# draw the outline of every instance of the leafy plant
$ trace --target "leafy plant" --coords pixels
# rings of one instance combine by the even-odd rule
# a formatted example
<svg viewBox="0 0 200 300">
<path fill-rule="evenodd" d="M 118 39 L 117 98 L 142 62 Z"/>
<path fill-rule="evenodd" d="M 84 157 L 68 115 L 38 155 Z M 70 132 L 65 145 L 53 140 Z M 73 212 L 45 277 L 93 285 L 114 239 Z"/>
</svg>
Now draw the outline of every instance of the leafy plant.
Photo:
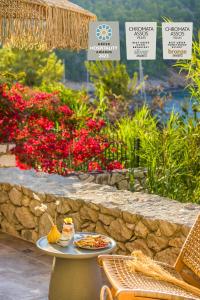
<svg viewBox="0 0 200 300">
<path fill-rule="evenodd" d="M 99 98 L 103 96 L 111 96 L 109 95 L 123 96 L 124 98 L 132 96 L 138 92 L 137 81 L 137 73 L 133 73 L 133 78 L 130 78 L 125 65 L 118 62 L 108 61 L 97 61 L 95 62 L 86 62 L 86 67 L 90 75 L 91 80 L 94 84 L 97 97 Z M 105 92 L 102 96 L 102 89 Z M 101 91 L 101 96 L 99 92 L 99 91 Z"/>
<path fill-rule="evenodd" d="M 44 83 L 40 86 L 40 90 L 46 92 L 50 93 L 54 93 L 58 95 L 62 103 L 68 105 L 74 112 L 76 116 L 80 121 L 80 126 L 82 126 L 82 121 L 84 122 L 86 117 L 92 117 L 93 113 L 93 109 L 89 103 L 89 98 L 85 90 L 81 90 L 79 91 L 73 90 L 65 86 L 61 83 L 51 82 L 53 83 L 42 82 Z"/>
<path fill-rule="evenodd" d="M 94 116 L 99 115 L 107 120 L 113 124 L 117 119 L 130 113 L 130 107 L 134 102 L 134 107 L 136 102 L 134 97 L 139 91 L 143 83 L 138 84 L 138 76 L 136 72 L 134 73 L 132 78 L 130 78 L 125 65 L 118 62 L 106 61 L 99 61 L 95 62 L 86 62 L 86 66 L 91 77 L 91 80 L 94 84 L 96 97 L 93 101 L 95 108 Z"/>
<path fill-rule="evenodd" d="M 150 192 L 184 202 L 190 201 L 200 203 L 200 127 L 199 123 L 194 121 L 194 119 L 189 119 L 187 123 L 182 122 L 178 115 L 172 112 L 168 122 L 163 126 L 162 130 L 158 128 L 157 120 L 153 117 L 151 115 L 147 107 L 145 105 L 141 110 L 137 112 L 133 118 L 126 117 L 121 119 L 118 123 L 116 128 L 111 128 L 112 132 L 115 130 L 120 138 L 124 142 L 128 149 L 127 154 L 130 160 L 136 159 L 132 154 L 133 144 L 135 139 L 139 139 L 140 143 L 140 147 L 136 154 L 140 157 L 140 166 L 147 168 L 147 185 Z M 133 161 L 131 165 L 135 165 Z"/>
<path fill-rule="evenodd" d="M 194 114 L 196 120 L 197 118 L 197 112 L 200 112 L 200 31 L 199 34 L 199 40 L 193 42 L 193 48 L 192 59 L 187 61 L 178 61 L 175 65 L 175 66 L 180 68 L 180 72 L 186 72 L 187 85 L 187 89 L 189 90 L 191 94 L 192 107 Z"/>
<path fill-rule="evenodd" d="M 23 72 L 17 73 L 17 74 L 6 71 L 0 71 L 0 84 L 5 84 L 12 85 L 14 81 L 15 82 L 23 82 L 24 76 L 25 78 L 25 73 Z"/>
<path fill-rule="evenodd" d="M 15 49 L 3 48 L 0 51 L 0 73 L 9 73 L 13 74 L 20 75 L 20 81 L 27 85 L 32 86 L 38 86 L 42 84 L 42 82 L 54 82 L 62 80 L 63 70 L 63 66 L 61 62 L 57 57 L 54 52 L 43 52 L 34 50 L 30 51 L 19 50 Z"/>
<path fill-rule="evenodd" d="M 140 137 L 144 133 L 147 135 L 157 132 L 157 123 L 156 118 L 152 117 L 152 116 L 147 106 L 144 105 L 141 109 L 137 110 L 133 117 L 126 116 L 117 121 L 114 126 L 110 126 L 106 128 L 108 135 L 111 137 L 116 135 L 117 139 L 125 145 L 126 149 L 126 156 L 128 160 L 126 163 L 124 162 L 125 165 L 132 168 L 136 166 L 136 157 L 140 154 L 138 150 L 139 146 L 137 143 L 141 143 Z M 117 151 L 121 153 L 115 153 L 116 156 L 122 156 L 124 145 L 123 148 L 119 148 Z M 143 166 L 142 158 L 140 156 L 140 162 Z"/>
</svg>

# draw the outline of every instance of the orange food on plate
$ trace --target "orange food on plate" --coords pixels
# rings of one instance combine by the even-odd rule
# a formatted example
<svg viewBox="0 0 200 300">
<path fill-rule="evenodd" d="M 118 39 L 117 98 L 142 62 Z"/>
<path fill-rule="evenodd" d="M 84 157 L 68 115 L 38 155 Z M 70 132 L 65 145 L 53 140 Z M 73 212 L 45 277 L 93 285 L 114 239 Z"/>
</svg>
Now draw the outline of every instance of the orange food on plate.
<svg viewBox="0 0 200 300">
<path fill-rule="evenodd" d="M 88 235 L 74 242 L 75 245 L 81 248 L 91 249 L 95 249 L 108 247 L 110 243 L 110 239 L 104 236 L 100 235 Z"/>
</svg>

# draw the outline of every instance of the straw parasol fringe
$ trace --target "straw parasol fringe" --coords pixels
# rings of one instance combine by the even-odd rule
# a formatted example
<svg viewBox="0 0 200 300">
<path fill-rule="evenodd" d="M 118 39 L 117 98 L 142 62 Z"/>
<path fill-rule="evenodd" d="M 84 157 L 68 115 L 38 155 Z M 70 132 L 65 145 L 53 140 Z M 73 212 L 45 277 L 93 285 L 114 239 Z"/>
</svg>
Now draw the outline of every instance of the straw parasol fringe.
<svg viewBox="0 0 200 300">
<path fill-rule="evenodd" d="M 96 16 L 80 7 L 65 0 L 36 0 L 32 1 L 24 0 L 0 0 L 0 43 L 13 47 L 30 49 L 35 48 L 43 50 L 50 50 L 56 48 L 66 48 L 76 50 L 86 49 L 88 41 L 88 28 L 89 22 L 95 20 Z"/>
</svg>

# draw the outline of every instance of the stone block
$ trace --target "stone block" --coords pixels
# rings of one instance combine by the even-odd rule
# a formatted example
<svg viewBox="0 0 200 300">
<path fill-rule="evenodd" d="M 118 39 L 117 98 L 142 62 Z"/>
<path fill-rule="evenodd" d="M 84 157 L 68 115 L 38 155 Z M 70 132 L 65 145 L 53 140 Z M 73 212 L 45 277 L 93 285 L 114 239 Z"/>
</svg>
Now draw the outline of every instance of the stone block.
<svg viewBox="0 0 200 300">
<path fill-rule="evenodd" d="M 147 239 L 147 243 L 148 247 L 156 252 L 158 252 L 167 247 L 168 243 L 168 239 L 164 237 L 159 237 L 155 235 L 152 233 L 148 235 Z"/>
<path fill-rule="evenodd" d="M 92 209 L 89 207 L 85 205 L 86 206 L 81 207 L 80 211 L 80 215 L 81 219 L 90 220 L 93 222 L 96 222 L 98 219 L 98 215 L 97 211 Z"/>
<path fill-rule="evenodd" d="M 89 222 L 91 221 L 86 221 L 88 222 L 84 222 L 81 226 L 81 229 L 87 228 L 91 223 Z"/>
<path fill-rule="evenodd" d="M 134 178 L 140 178 L 141 179 L 145 177 L 144 170 L 143 168 L 135 168 L 134 171 Z"/>
<path fill-rule="evenodd" d="M 94 232 L 96 227 L 96 224 L 92 223 L 91 223 L 86 227 L 85 226 L 84 230 L 81 231 L 85 232 Z"/>
<path fill-rule="evenodd" d="M 131 230 L 134 231 L 135 227 L 135 224 L 127 223 L 126 222 L 126 227 Z"/>
<path fill-rule="evenodd" d="M 149 232 L 148 228 L 140 221 L 139 221 L 136 226 L 135 229 L 135 234 L 137 237 L 146 238 Z"/>
<path fill-rule="evenodd" d="M 97 205 L 93 203 L 87 203 L 88 206 L 92 209 L 98 211 L 100 210 L 100 207 Z"/>
<path fill-rule="evenodd" d="M 167 236 L 168 237 L 172 236 L 177 231 L 178 227 L 176 224 L 170 223 L 166 221 L 160 220 L 159 223 L 159 228 L 163 235 Z"/>
<path fill-rule="evenodd" d="M 127 211 L 125 211 L 122 213 L 123 217 L 123 219 L 126 220 L 124 221 L 129 223 L 136 224 L 138 221 L 138 216 Z"/>
<path fill-rule="evenodd" d="M 7 153 L 7 146 L 8 148 L 7 144 L 0 144 L 0 154 L 5 153 L 3 154 Z"/>
<path fill-rule="evenodd" d="M 139 192 L 144 191 L 144 187 L 139 183 L 135 183 L 134 186 L 134 190 L 135 192 Z"/>
<path fill-rule="evenodd" d="M 0 208 L 1 211 L 5 217 L 9 222 L 10 223 L 15 224 L 19 223 L 18 222 L 15 216 L 15 208 L 16 210 L 15 206 L 9 203 L 4 203 L 6 204 L 2 204 Z"/>
<path fill-rule="evenodd" d="M 166 249 L 157 253 L 154 258 L 155 260 L 170 264 L 171 265 L 173 266 L 175 263 L 180 251 L 180 249 L 172 247 L 170 247 Z"/>
<path fill-rule="evenodd" d="M 105 228 L 101 222 L 99 221 L 97 221 L 95 231 L 96 232 L 100 234 L 103 234 L 107 235 L 107 232 Z"/>
<path fill-rule="evenodd" d="M 158 229 L 158 225 L 159 225 L 157 220 L 150 219 L 146 218 L 143 218 L 142 221 L 143 222 L 145 226 L 147 226 L 150 231 L 156 231 Z"/>
<path fill-rule="evenodd" d="M 59 213 L 56 219 L 56 224 L 57 226 L 59 231 L 61 232 L 62 231 L 64 218 L 67 216 L 65 215 L 61 215 Z"/>
<path fill-rule="evenodd" d="M 14 187 L 13 187 L 9 193 L 9 197 L 11 202 L 15 205 L 20 206 L 22 205 L 22 199 L 23 195 L 22 194 L 19 190 Z"/>
<path fill-rule="evenodd" d="M 23 186 L 22 187 L 22 191 L 24 195 L 30 198 L 34 198 L 33 197 L 34 192 L 30 190 L 30 189 Z"/>
<path fill-rule="evenodd" d="M 3 155 L 1 155 L 0 158 L 0 167 L 15 167 L 16 165 L 16 160 L 15 155 L 7 154 Z"/>
<path fill-rule="evenodd" d="M 63 199 L 64 200 L 60 200 L 60 203 L 57 207 L 57 212 L 63 214 L 69 213 L 71 211 L 71 207 L 69 205 L 67 200 Z"/>
<path fill-rule="evenodd" d="M 26 228 L 30 229 L 35 227 L 36 225 L 35 223 L 33 214 L 31 213 L 27 207 L 17 207 L 15 211 L 15 214 L 19 222 Z"/>
<path fill-rule="evenodd" d="M 49 214 L 53 219 L 54 221 L 56 214 L 56 203 L 51 202 L 53 203 L 48 203 L 47 206 L 47 213 L 49 213 Z"/>
<path fill-rule="evenodd" d="M 105 215 L 100 213 L 99 215 L 99 219 L 102 223 L 106 225 L 110 225 L 111 223 L 114 219 L 114 217 L 113 216 Z"/>
<path fill-rule="evenodd" d="M 3 191 L 9 191 L 11 189 L 11 185 L 8 183 L 4 183 L 0 185 L 2 186 L 1 187 Z"/>
<path fill-rule="evenodd" d="M 106 174 L 98 174 L 96 177 L 95 182 L 98 184 L 108 185 L 110 181 L 110 174 L 108 173 L 104 173 Z"/>
<path fill-rule="evenodd" d="M 29 205 L 30 209 L 30 210 L 32 213 L 34 215 L 39 217 L 39 215 L 40 217 L 43 213 L 44 212 L 36 208 L 41 206 L 41 202 L 40 202 L 36 200 L 31 200 Z"/>
<path fill-rule="evenodd" d="M 86 183 L 94 182 L 95 180 L 95 176 L 94 176 L 90 174 L 80 174 L 78 177 L 80 180 L 85 182 Z"/>
<path fill-rule="evenodd" d="M 12 235 L 15 236 L 19 236 L 19 234 L 14 225 L 11 225 L 5 218 L 1 223 L 1 227 L 2 231 Z"/>
<path fill-rule="evenodd" d="M 27 196 L 23 195 L 21 204 L 23 204 L 21 205 L 26 207 L 30 205 L 31 199 Z"/>
<path fill-rule="evenodd" d="M 84 202 L 85 201 L 79 200 L 77 200 L 67 199 L 67 201 L 72 211 L 76 212 L 79 211 Z"/>
<path fill-rule="evenodd" d="M 126 178 L 126 174 L 122 174 L 117 172 L 113 172 L 115 173 L 112 173 L 112 175 L 110 179 L 110 185 L 115 185 Z"/>
<path fill-rule="evenodd" d="M 186 238 L 181 237 L 183 238 L 179 237 L 175 237 L 175 238 L 169 240 L 169 246 L 171 246 L 177 248 L 181 248 L 183 246 L 185 239 Z"/>
<path fill-rule="evenodd" d="M 117 218 L 117 217 L 121 217 L 122 212 L 117 208 L 118 207 L 112 208 L 114 207 L 110 208 L 100 205 L 100 210 L 102 214 L 105 214 L 110 215 Z M 109 204 L 108 205 L 109 207 Z"/>
<path fill-rule="evenodd" d="M 48 217 L 47 213 L 45 213 L 40 217 L 39 222 L 39 237 L 44 236 L 48 234 L 51 228 L 51 224 Z"/>
<path fill-rule="evenodd" d="M 146 255 L 150 257 L 153 257 L 153 252 L 149 249 L 145 240 L 143 239 L 138 239 L 132 242 L 129 242 L 125 244 L 126 248 L 131 253 L 136 250 L 140 250 Z"/>
<path fill-rule="evenodd" d="M 120 190 L 129 190 L 130 189 L 130 185 L 127 179 L 126 179 L 119 181 L 117 184 L 117 188 Z"/>
<path fill-rule="evenodd" d="M 182 232 L 185 237 L 187 237 L 190 231 L 190 228 L 187 226 L 182 226 L 181 229 Z"/>
<path fill-rule="evenodd" d="M 46 198 L 46 202 L 56 202 L 56 200 L 58 200 L 56 196 L 48 194 L 47 194 Z"/>
<path fill-rule="evenodd" d="M 133 231 L 127 228 L 125 222 L 121 219 L 119 218 L 111 222 L 110 226 L 107 227 L 107 229 L 109 233 L 112 237 L 118 241 L 123 242 L 128 240 L 132 237 L 133 233 Z"/>
<path fill-rule="evenodd" d="M 34 243 L 38 240 L 38 233 L 33 230 L 22 230 L 21 233 L 21 237 L 26 240 L 31 242 L 35 242 Z"/>
<path fill-rule="evenodd" d="M 9 201 L 8 193 L 5 191 L 1 190 L 0 193 L 0 204 L 4 203 L 8 201 Z"/>
</svg>

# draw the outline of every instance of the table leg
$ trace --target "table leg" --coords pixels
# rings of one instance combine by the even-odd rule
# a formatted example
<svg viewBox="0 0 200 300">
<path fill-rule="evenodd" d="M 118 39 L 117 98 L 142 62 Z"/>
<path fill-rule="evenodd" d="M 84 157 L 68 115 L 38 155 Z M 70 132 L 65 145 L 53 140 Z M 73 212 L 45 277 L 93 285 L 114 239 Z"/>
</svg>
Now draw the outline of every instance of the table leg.
<svg viewBox="0 0 200 300">
<path fill-rule="evenodd" d="M 68 259 L 58 258 L 54 257 L 51 277 L 49 291 L 49 300 L 98 300 L 100 295 L 100 291 L 102 284 L 102 280 L 100 268 L 98 266 L 97 262 L 97 258 L 83 259 L 77 259 L 79 260 L 72 259 Z"/>
</svg>

